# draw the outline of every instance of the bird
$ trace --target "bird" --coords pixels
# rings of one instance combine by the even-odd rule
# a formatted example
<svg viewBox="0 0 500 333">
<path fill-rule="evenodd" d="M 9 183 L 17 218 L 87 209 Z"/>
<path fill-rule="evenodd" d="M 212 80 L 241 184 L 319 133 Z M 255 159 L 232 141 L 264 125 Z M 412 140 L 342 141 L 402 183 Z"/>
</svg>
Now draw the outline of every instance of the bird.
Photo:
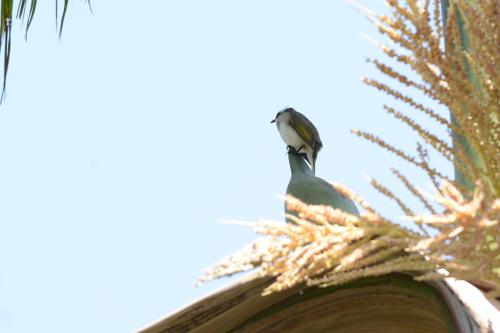
<svg viewBox="0 0 500 333">
<path fill-rule="evenodd" d="M 301 113 L 292 108 L 288 107 L 278 112 L 275 118 L 271 123 L 275 123 L 282 139 L 287 145 L 289 149 L 293 148 L 297 154 L 301 153 L 305 155 L 314 173 L 315 171 L 316 160 L 319 152 L 323 145 L 320 138 L 318 131 L 311 121 Z"/>
<path fill-rule="evenodd" d="M 309 205 L 326 205 L 343 210 L 344 212 L 359 216 L 359 212 L 354 202 L 335 189 L 332 185 L 323 179 L 315 176 L 302 155 L 291 149 L 289 149 L 288 156 L 291 173 L 291 177 L 285 193 L 292 196 Z M 286 202 L 285 205 L 285 214 L 297 215 L 297 213 L 288 209 Z M 292 222 L 288 217 L 286 222 Z"/>
</svg>

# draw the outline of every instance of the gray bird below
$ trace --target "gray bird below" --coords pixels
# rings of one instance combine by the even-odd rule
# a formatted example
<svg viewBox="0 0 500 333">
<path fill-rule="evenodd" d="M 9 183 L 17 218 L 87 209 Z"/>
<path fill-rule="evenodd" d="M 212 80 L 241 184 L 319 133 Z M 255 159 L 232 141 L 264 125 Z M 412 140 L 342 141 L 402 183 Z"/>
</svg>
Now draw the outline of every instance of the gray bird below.
<svg viewBox="0 0 500 333">
<path fill-rule="evenodd" d="M 291 195 L 296 198 L 307 204 L 320 205 L 328 205 L 334 208 L 340 209 L 348 213 L 359 215 L 359 212 L 354 203 L 351 199 L 345 197 L 334 188 L 331 184 L 320 178 L 315 176 L 303 157 L 295 151 L 290 148 L 288 155 L 291 172 L 291 177 L 286 191 L 287 195 Z M 295 215 L 296 213 L 288 210 L 285 203 L 285 213 Z"/>
</svg>

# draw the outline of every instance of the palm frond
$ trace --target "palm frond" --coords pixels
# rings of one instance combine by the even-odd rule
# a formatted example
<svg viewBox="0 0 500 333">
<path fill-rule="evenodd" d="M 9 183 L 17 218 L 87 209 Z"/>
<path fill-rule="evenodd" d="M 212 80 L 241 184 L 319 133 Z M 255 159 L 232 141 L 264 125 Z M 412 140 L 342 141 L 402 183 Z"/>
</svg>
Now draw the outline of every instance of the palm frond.
<svg viewBox="0 0 500 333">
<path fill-rule="evenodd" d="M 4 57 L 4 68 L 3 79 L 2 92 L 0 98 L 0 102 L 3 101 L 5 94 L 7 74 L 10 60 L 11 41 L 12 21 L 13 4 L 13 0 L 2 0 L 1 5 L 1 18 L 0 27 L 1 31 L 0 40 L 0 50 L 3 45 Z"/>
<path fill-rule="evenodd" d="M 20 0 L 18 6 L 17 15 L 15 16 L 19 19 L 21 19 L 24 21 L 26 14 L 27 10 L 28 12 L 28 16 L 26 22 L 25 38 L 27 39 L 27 34 L 32 22 L 35 13 L 37 2 L 37 0 L 31 0 L 29 4 L 29 11 L 28 8 L 28 1 L 26 0 Z"/>
<path fill-rule="evenodd" d="M 4 58 L 3 67 L 3 77 L 2 92 L 0 98 L 0 103 L 4 100 L 6 88 L 8 68 L 9 68 L 11 49 L 11 34 L 14 15 L 13 14 L 14 0 L 0 0 L 1 11 L 0 34 L 0 53 L 3 49 Z M 25 33 L 25 39 L 27 39 L 27 35 L 34 18 L 37 6 L 37 0 L 19 0 L 17 6 L 17 11 L 14 17 L 26 24 Z M 63 9 L 60 19 L 58 13 L 58 4 L 59 0 L 55 0 L 56 16 L 56 25 L 59 34 L 59 38 L 61 38 L 69 1 L 70 0 L 64 0 Z M 92 12 L 92 8 L 89 0 L 83 0 L 88 3 L 90 11 Z"/>
</svg>

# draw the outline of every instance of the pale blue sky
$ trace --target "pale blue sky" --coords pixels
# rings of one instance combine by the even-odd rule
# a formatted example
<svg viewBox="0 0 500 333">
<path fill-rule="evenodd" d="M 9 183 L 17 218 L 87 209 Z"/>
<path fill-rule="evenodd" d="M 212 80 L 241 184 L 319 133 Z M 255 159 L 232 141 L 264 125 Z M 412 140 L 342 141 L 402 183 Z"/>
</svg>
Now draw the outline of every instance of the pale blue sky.
<svg viewBox="0 0 500 333">
<path fill-rule="evenodd" d="M 291 105 L 308 116 L 318 126 L 324 145 L 317 162 L 317 175 L 349 185 L 375 205 L 383 206 L 385 214 L 397 219 L 402 213 L 371 190 L 363 174 L 375 176 L 400 189 L 388 172 L 388 166 L 401 164 L 388 154 L 348 133 L 351 128 L 370 129 L 400 146 L 413 145 L 414 137 L 388 116 L 384 115 L 381 106 L 388 98 L 361 83 L 361 76 L 375 73 L 364 58 L 379 55 L 375 47 L 359 35 L 359 31 L 377 37 L 371 24 L 342 0 L 251 0 L 187 0 L 125 1 L 93 1 L 93 16 L 82 1 L 71 1 L 61 43 L 55 31 L 53 2 L 41 2 L 26 44 L 19 21 L 14 21 L 13 47 L 6 102 L 0 109 L 0 331 L 9 333 L 42 332 L 59 333 L 132 332 L 229 281 L 225 280 L 194 289 L 193 285 L 202 270 L 256 237 L 248 228 L 218 223 L 223 219 L 256 220 L 260 218 L 282 219 L 283 203 L 276 197 L 284 193 L 290 176 L 284 146 L 274 126 L 269 123 L 279 109 Z M 381 1 L 364 1 L 378 12 L 385 8 Z M 416 180 L 415 171 L 407 171 Z"/>
</svg>

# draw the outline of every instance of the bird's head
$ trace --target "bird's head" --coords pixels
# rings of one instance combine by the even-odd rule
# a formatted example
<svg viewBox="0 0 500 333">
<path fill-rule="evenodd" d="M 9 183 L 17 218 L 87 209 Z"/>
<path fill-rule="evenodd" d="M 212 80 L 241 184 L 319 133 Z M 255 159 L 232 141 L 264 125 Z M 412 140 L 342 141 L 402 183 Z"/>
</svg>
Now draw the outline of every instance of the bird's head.
<svg viewBox="0 0 500 333">
<path fill-rule="evenodd" d="M 271 123 L 275 123 L 278 119 L 287 113 L 292 112 L 290 111 L 294 111 L 294 109 L 289 107 L 285 108 L 277 113 L 275 119 L 271 121 Z"/>
</svg>

